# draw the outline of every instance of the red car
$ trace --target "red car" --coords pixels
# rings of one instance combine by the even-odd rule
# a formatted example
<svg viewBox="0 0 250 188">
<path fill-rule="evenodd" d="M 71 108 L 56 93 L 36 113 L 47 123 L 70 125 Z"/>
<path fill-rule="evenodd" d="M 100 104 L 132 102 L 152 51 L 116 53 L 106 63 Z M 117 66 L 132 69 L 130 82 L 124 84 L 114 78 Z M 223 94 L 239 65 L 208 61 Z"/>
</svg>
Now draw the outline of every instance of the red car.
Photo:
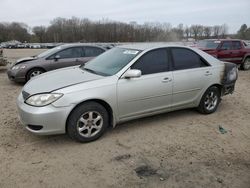
<svg viewBox="0 0 250 188">
<path fill-rule="evenodd" d="M 247 70 L 250 69 L 250 46 L 247 46 L 245 42 L 241 40 L 231 39 L 218 39 L 220 40 L 212 39 L 205 39 L 207 40 L 202 40 L 198 42 L 197 47 L 211 55 L 223 61 L 231 62 L 236 64 L 242 68 L 243 70 Z"/>
</svg>

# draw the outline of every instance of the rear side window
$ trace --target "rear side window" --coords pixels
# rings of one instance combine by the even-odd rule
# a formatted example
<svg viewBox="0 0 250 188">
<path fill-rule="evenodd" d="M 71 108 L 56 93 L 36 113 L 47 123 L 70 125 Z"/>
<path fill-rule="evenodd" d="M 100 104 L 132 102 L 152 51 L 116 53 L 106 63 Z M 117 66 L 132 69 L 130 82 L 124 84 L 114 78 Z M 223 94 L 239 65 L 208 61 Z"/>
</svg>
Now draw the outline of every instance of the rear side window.
<svg viewBox="0 0 250 188">
<path fill-rule="evenodd" d="M 241 49 L 241 42 L 239 41 L 233 41 L 232 44 L 232 49 L 235 50 Z"/>
<path fill-rule="evenodd" d="M 61 56 L 59 57 L 63 59 L 68 58 L 78 58 L 83 56 L 83 51 L 81 47 L 78 47 L 74 48 L 69 48 L 61 51 L 56 54 L 57 55 Z"/>
<path fill-rule="evenodd" d="M 100 48 L 92 47 L 86 47 L 84 48 L 85 50 L 85 57 L 95 57 L 99 55 L 104 52 L 104 50 Z"/>
<path fill-rule="evenodd" d="M 208 66 L 207 64 L 199 55 L 192 51 L 188 49 L 182 48 L 172 48 L 171 50 L 173 58 L 174 64 L 174 70 L 178 70 L 189 69 L 195 68 Z"/>
<path fill-rule="evenodd" d="M 168 57 L 167 50 L 165 49 L 158 49 L 156 50 L 155 50 L 148 52 L 139 59 L 135 64 L 131 66 L 132 69 L 136 69 L 141 70 L 142 74 L 143 75 L 157 73 L 164 72 L 168 71 Z"/>
<path fill-rule="evenodd" d="M 232 45 L 231 41 L 224 41 L 221 47 L 222 50 L 231 50 L 232 46 Z"/>
</svg>

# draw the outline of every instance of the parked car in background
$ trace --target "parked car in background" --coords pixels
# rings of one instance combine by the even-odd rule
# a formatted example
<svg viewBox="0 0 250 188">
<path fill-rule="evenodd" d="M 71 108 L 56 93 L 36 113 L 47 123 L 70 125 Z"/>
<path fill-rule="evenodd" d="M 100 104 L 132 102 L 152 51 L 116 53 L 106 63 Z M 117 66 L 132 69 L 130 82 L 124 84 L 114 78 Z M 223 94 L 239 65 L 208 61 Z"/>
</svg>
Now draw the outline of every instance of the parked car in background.
<svg viewBox="0 0 250 188">
<path fill-rule="evenodd" d="M 53 70 L 70 66 L 82 65 L 88 61 L 106 51 L 106 49 L 101 47 L 92 45 L 74 44 L 66 44 L 51 49 L 44 52 L 37 56 L 32 57 L 28 57 L 17 60 L 17 61 L 13 66 L 8 69 L 7 73 L 10 80 L 17 82 L 26 82 L 32 78 L 40 74 Z"/>
<path fill-rule="evenodd" d="M 221 40 L 213 39 L 206 39 L 208 40 L 203 40 L 198 42 L 197 47 L 211 55 L 223 61 L 231 62 L 236 64 L 242 68 L 244 70 L 249 70 L 250 68 L 250 48 L 245 42 L 241 40 L 231 39 L 219 39 Z"/>
<path fill-rule="evenodd" d="M 233 92 L 238 73 L 237 65 L 230 63 L 225 63 L 198 49 L 183 46 L 160 44 L 135 44 L 116 47 L 106 52 L 82 66 L 62 69 L 46 73 L 31 80 L 25 85 L 17 100 L 20 119 L 27 129 L 35 134 L 44 135 L 66 133 L 72 138 L 81 142 L 87 142 L 92 141 L 98 138 L 104 133 L 108 126 L 114 126 L 121 122 L 165 112 L 187 108 L 192 108 L 196 107 L 201 113 L 208 114 L 215 112 L 221 100 L 222 96 Z"/>
<path fill-rule="evenodd" d="M 29 47 L 34 49 L 38 49 L 42 48 L 42 45 L 41 44 L 31 43 L 30 42 Z"/>
</svg>

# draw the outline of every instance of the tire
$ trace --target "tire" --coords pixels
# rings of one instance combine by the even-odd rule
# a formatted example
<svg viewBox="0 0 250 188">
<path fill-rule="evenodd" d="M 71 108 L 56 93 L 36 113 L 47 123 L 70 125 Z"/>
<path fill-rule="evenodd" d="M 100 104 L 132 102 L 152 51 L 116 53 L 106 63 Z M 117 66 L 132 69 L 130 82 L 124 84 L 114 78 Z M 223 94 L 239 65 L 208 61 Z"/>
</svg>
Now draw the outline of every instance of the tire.
<svg viewBox="0 0 250 188">
<path fill-rule="evenodd" d="M 34 68 L 30 70 L 29 70 L 26 76 L 26 81 L 28 81 L 32 78 L 41 74 L 45 72 L 43 69 L 39 68 Z"/>
<path fill-rule="evenodd" d="M 250 57 L 247 57 L 244 61 L 244 62 L 241 66 L 242 70 L 249 70 L 250 68 Z"/>
<path fill-rule="evenodd" d="M 221 96 L 219 87 L 213 86 L 209 88 L 208 88 L 202 97 L 200 103 L 198 107 L 198 111 L 203 114 L 210 114 L 216 111 L 221 100 L 220 98 Z"/>
<path fill-rule="evenodd" d="M 106 130 L 109 124 L 109 118 L 107 110 L 101 105 L 99 103 L 95 102 L 86 102 L 76 107 L 71 113 L 68 118 L 66 127 L 67 133 L 69 137 L 76 141 L 84 143 L 86 142 L 90 142 L 98 139 Z"/>
</svg>

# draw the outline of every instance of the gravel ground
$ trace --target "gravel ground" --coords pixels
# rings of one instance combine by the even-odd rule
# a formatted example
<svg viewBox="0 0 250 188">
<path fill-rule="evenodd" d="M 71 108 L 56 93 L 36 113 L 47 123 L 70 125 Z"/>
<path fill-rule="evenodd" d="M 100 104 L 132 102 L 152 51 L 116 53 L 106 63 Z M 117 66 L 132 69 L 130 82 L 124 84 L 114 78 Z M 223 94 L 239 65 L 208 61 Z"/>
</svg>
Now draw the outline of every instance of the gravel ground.
<svg viewBox="0 0 250 188">
<path fill-rule="evenodd" d="M 74 142 L 65 135 L 51 136 L 36 136 L 26 131 L 18 120 L 15 100 L 23 86 L 9 81 L 4 68 L 0 68 L 0 187 L 169 187 L 177 187 L 190 188 L 199 187 L 212 188 L 229 187 L 250 188 L 250 182 L 250 71 L 240 71 L 235 93 L 224 98 L 216 113 L 209 115 L 202 115 L 192 109 L 168 113 L 125 123 L 109 131 L 100 139 L 92 143 L 82 144 Z M 29 55 L 33 55 L 40 52 L 36 50 L 4 50 L 5 55 L 13 61 L 17 58 Z M 219 130 L 219 125 L 227 131 L 224 135 Z"/>
</svg>

